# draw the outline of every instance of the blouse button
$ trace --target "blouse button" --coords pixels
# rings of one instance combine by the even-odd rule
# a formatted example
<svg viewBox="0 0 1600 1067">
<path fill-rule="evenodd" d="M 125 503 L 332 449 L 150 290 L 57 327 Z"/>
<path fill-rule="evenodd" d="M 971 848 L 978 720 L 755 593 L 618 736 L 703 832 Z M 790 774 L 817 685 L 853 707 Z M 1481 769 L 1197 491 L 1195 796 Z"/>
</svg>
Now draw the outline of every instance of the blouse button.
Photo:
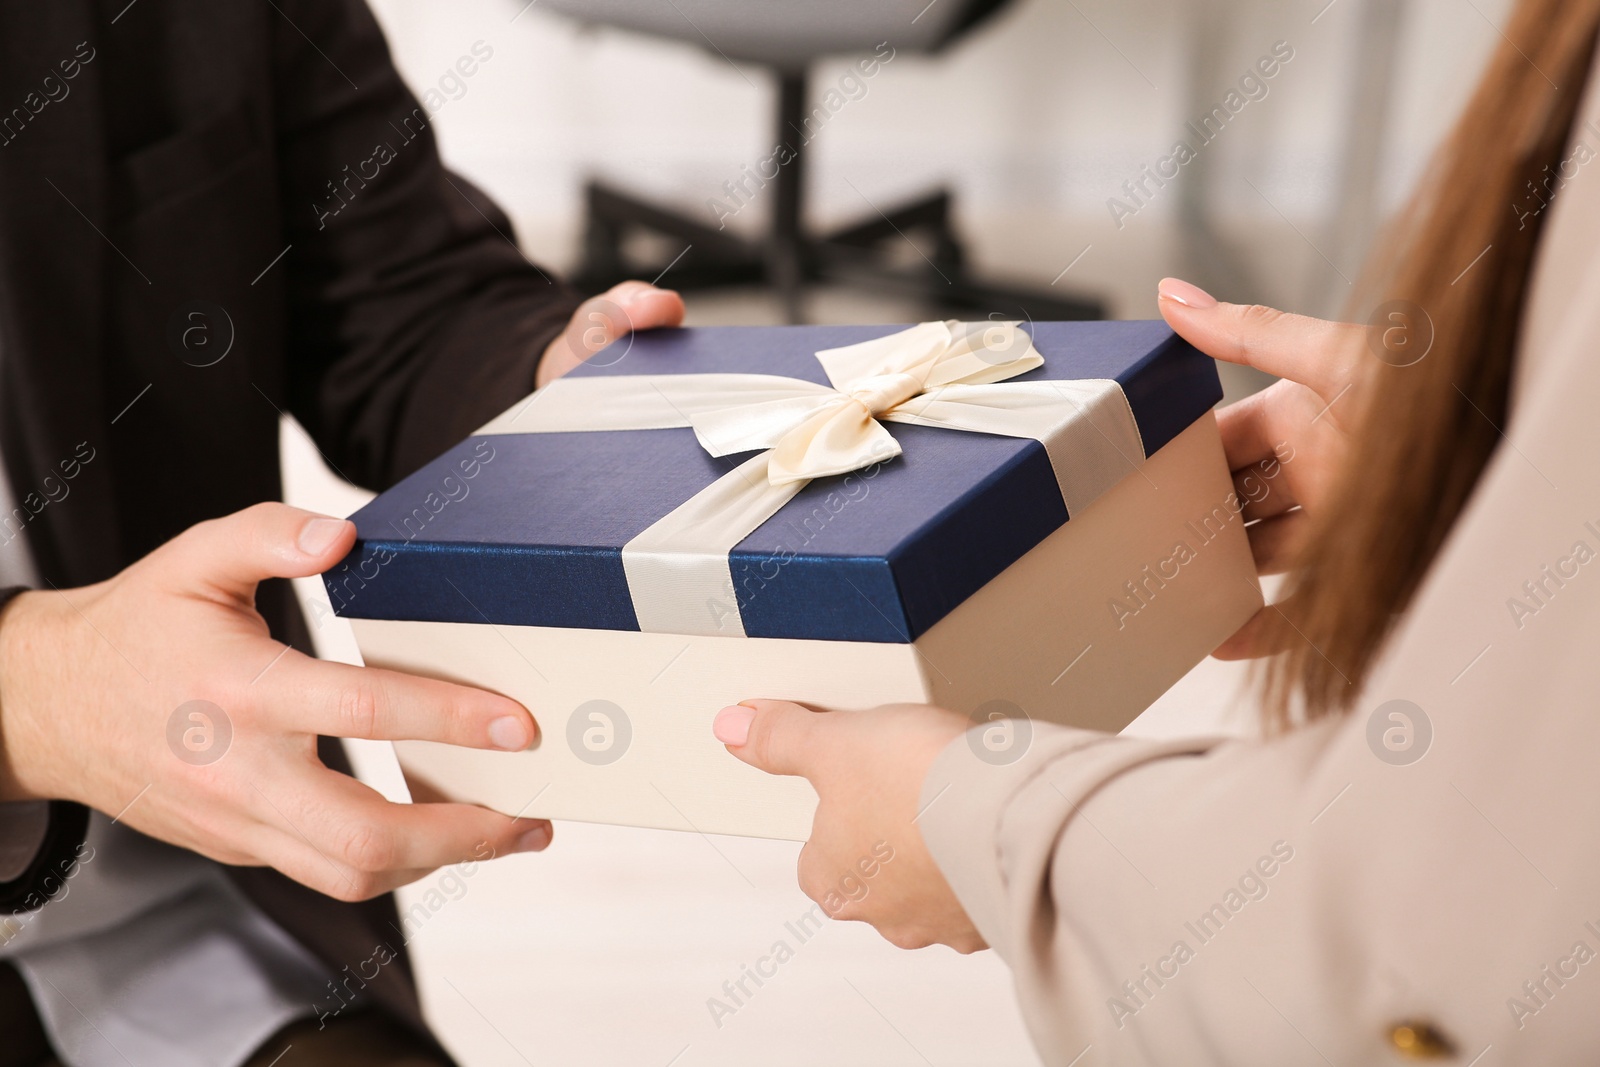
<svg viewBox="0 0 1600 1067">
<path fill-rule="evenodd" d="M 1423 1020 L 1407 1020 L 1395 1024 L 1389 1031 L 1389 1039 L 1392 1046 L 1405 1058 L 1416 1060 L 1433 1060 L 1449 1058 L 1455 1055 L 1455 1047 L 1448 1037 L 1430 1022 Z"/>
</svg>

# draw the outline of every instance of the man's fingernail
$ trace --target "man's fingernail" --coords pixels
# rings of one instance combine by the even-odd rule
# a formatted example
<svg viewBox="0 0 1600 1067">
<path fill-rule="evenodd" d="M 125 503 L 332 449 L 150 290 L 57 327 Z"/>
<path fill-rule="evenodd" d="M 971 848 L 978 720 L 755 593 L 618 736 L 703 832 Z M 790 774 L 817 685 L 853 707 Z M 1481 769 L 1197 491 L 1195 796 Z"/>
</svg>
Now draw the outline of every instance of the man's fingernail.
<svg viewBox="0 0 1600 1067">
<path fill-rule="evenodd" d="M 527 727 L 522 720 L 514 716 L 505 716 L 491 721 L 488 730 L 489 739 L 495 747 L 509 751 L 519 751 L 525 749 L 531 741 Z"/>
<path fill-rule="evenodd" d="M 345 532 L 346 520 L 331 518 L 316 518 L 307 522 L 303 527 L 297 542 L 300 551 L 309 556 L 321 556 Z"/>
<path fill-rule="evenodd" d="M 548 824 L 544 824 L 524 833 L 517 839 L 513 850 L 518 853 L 542 851 L 549 845 L 552 839 L 552 827 Z"/>
<path fill-rule="evenodd" d="M 717 739 L 727 745 L 737 747 L 746 743 L 755 712 L 750 708 L 736 705 L 725 708 L 718 712 L 713 724 L 713 732 Z"/>
<path fill-rule="evenodd" d="M 1185 306 L 1197 309 L 1204 309 L 1217 306 L 1217 301 L 1212 296 L 1193 284 L 1174 278 L 1166 278 L 1161 281 L 1158 290 L 1159 296 Z"/>
</svg>

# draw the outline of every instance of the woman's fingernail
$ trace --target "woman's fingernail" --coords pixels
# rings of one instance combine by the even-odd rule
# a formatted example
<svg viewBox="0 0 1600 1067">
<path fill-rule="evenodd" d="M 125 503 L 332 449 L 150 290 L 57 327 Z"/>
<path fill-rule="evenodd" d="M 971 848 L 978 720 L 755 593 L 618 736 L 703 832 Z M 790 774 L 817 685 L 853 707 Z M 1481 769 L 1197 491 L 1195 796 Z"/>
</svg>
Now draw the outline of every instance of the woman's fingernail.
<svg viewBox="0 0 1600 1067">
<path fill-rule="evenodd" d="M 523 721 L 514 716 L 505 716 L 491 721 L 488 730 L 489 738 L 492 744 L 498 748 L 509 751 L 519 751 L 526 748 L 531 741 L 528 730 Z"/>
<path fill-rule="evenodd" d="M 750 708 L 736 705 L 725 708 L 718 712 L 713 724 L 713 732 L 717 739 L 726 745 L 737 747 L 746 743 L 755 712 Z"/>
<path fill-rule="evenodd" d="M 543 851 L 552 841 L 552 827 L 547 823 L 521 834 L 514 846 L 514 851 L 518 853 Z"/>
<path fill-rule="evenodd" d="M 1159 296 L 1190 308 L 1201 309 L 1215 307 L 1218 303 L 1212 296 L 1193 284 L 1174 278 L 1166 278 L 1161 281 L 1158 290 Z"/>
<path fill-rule="evenodd" d="M 297 543 L 300 551 L 309 556 L 321 556 L 342 535 L 347 524 L 346 520 L 331 518 L 316 518 L 307 522 L 301 530 Z"/>
</svg>

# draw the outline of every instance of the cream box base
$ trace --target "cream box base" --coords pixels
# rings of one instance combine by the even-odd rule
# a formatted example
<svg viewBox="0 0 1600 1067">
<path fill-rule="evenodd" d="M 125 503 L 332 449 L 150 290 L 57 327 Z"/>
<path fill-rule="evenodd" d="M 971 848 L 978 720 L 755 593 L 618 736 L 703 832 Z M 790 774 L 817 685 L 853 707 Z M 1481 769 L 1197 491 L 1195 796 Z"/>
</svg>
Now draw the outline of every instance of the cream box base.
<svg viewBox="0 0 1600 1067">
<path fill-rule="evenodd" d="M 1241 518 L 1229 505 L 1232 489 L 1213 414 L 1206 414 L 1110 491 L 1043 541 L 912 644 L 695 636 L 620 631 L 352 619 L 365 663 L 503 691 L 532 709 L 543 733 L 536 748 L 520 753 L 488 752 L 424 742 L 395 744 L 403 770 L 452 797 L 517 815 L 795 840 L 808 837 L 817 796 L 804 779 L 768 776 L 735 760 L 710 733 L 718 709 L 754 697 L 784 698 L 841 711 L 897 702 L 933 703 L 965 713 L 1021 710 L 1028 718 L 1108 731 L 1120 730 L 1259 609 L 1262 600 Z"/>
</svg>

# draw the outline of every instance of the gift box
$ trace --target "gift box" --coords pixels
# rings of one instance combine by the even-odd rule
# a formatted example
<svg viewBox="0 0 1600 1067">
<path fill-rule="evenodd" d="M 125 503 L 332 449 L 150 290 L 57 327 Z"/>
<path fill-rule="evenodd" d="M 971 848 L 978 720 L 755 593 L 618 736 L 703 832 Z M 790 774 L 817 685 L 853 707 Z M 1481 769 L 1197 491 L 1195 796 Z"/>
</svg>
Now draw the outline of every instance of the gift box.
<svg viewBox="0 0 1600 1067">
<path fill-rule="evenodd" d="M 404 770 L 446 794 L 513 814 L 798 840 L 807 837 L 816 796 L 805 780 L 767 776 L 733 759 L 710 733 L 718 709 L 754 696 L 782 698 L 842 711 L 896 702 L 938 703 L 991 725 L 971 734 L 975 757 L 1001 763 L 1021 756 L 1038 720 L 1117 731 L 1260 608 L 1261 595 L 1211 409 L 1222 394 L 1213 363 L 1158 322 L 932 323 L 917 325 L 682 328 L 626 336 L 357 511 L 357 546 L 324 580 L 334 612 L 350 620 L 366 663 L 498 690 L 524 703 L 541 723 L 541 741 L 526 753 L 485 752 L 420 741 L 395 744 Z"/>
</svg>

